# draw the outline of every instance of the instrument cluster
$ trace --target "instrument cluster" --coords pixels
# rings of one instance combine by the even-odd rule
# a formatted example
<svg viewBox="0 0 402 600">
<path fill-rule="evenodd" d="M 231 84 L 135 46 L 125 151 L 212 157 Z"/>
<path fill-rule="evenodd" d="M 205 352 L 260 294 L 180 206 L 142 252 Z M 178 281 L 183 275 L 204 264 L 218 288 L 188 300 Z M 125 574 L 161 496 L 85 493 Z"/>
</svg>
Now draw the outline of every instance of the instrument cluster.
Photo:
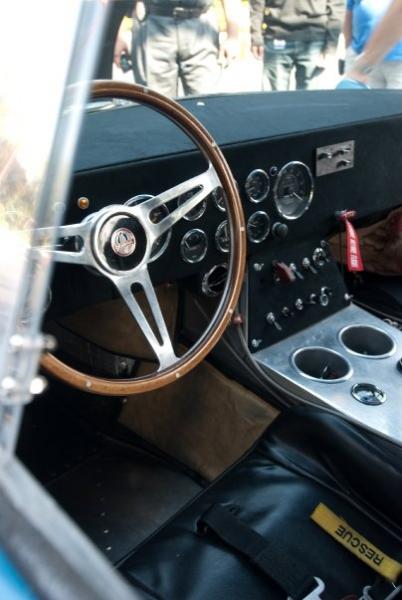
<svg viewBox="0 0 402 600">
<path fill-rule="evenodd" d="M 314 182 L 309 166 L 299 161 L 292 161 L 279 168 L 271 167 L 268 172 L 261 168 L 253 169 L 240 184 L 240 191 L 244 198 L 244 206 L 246 217 L 246 230 L 249 243 L 249 250 L 258 249 L 260 244 L 269 238 L 285 238 L 288 233 L 288 223 L 302 217 L 311 205 L 314 193 Z M 178 233 L 179 255 L 184 264 L 191 265 L 205 264 L 201 287 L 203 293 L 208 296 L 219 295 L 219 290 L 223 289 L 227 267 L 227 259 L 230 249 L 230 229 L 226 214 L 226 203 L 222 188 L 216 187 L 208 197 L 203 199 L 189 212 L 183 218 L 183 226 Z M 155 242 L 152 254 L 152 260 L 156 260 L 164 254 L 172 242 L 171 231 Z M 196 188 L 178 197 L 175 205 L 180 206 L 200 190 Z M 166 205 L 161 205 L 152 217 L 156 223 L 167 215 L 168 209 Z M 129 201 L 135 203 L 147 200 L 149 196 L 141 195 Z"/>
</svg>

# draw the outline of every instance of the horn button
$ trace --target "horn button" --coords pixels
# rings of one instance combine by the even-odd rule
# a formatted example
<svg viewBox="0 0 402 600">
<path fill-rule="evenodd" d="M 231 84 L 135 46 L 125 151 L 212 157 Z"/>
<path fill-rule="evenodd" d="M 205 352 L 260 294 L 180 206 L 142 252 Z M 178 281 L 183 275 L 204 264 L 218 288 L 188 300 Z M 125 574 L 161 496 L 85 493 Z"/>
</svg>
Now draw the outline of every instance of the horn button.
<svg viewBox="0 0 402 600">
<path fill-rule="evenodd" d="M 119 214 L 111 217 L 102 225 L 99 231 L 95 236 L 94 244 L 96 256 L 103 266 L 114 271 L 130 271 L 140 264 L 144 257 L 147 243 L 145 232 L 141 224 L 135 217 L 124 214 Z"/>
</svg>

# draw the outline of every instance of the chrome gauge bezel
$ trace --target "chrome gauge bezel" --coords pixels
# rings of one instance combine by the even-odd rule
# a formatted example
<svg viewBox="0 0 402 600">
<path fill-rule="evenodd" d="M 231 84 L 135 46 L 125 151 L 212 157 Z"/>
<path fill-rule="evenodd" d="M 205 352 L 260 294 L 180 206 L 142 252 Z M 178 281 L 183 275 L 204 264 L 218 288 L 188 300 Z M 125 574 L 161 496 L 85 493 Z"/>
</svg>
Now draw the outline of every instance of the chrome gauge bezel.
<svg viewBox="0 0 402 600">
<path fill-rule="evenodd" d="M 247 222 L 247 236 L 250 242 L 255 243 L 262 243 L 268 236 L 270 232 L 271 228 L 271 220 L 268 214 L 264 211 L 257 211 L 252 213 L 249 218 Z M 257 216 L 261 217 L 262 216 L 267 220 L 268 226 L 262 237 L 257 238 L 253 238 L 250 234 L 250 222 Z"/>
<path fill-rule="evenodd" d="M 184 220 L 191 222 L 195 221 L 201 218 L 204 214 L 206 210 L 207 206 L 207 199 L 205 198 L 199 202 L 190 212 L 183 216 Z M 177 202 L 177 206 L 180 206 L 182 202 L 186 202 L 189 198 L 186 198 L 184 193 L 184 195 L 178 197 Z"/>
<path fill-rule="evenodd" d="M 167 248 L 170 242 L 172 234 L 172 229 L 170 229 L 162 235 L 166 236 L 165 240 L 158 250 L 154 253 L 154 247 L 158 240 L 155 241 L 151 250 L 150 258 L 149 259 L 149 263 L 153 262 L 163 255 Z M 148 194 L 141 194 L 134 197 L 125 202 L 125 205 L 130 206 L 134 206 L 140 203 L 153 198 L 155 196 Z M 165 212 L 165 216 L 169 216 L 170 212 L 166 204 L 162 204 L 153 210 L 161 209 Z"/>
<path fill-rule="evenodd" d="M 275 182 L 273 193 L 274 200 L 277 212 L 283 218 L 287 220 L 296 220 L 302 216 L 310 207 L 314 196 L 314 180 L 310 168 L 304 163 L 300 161 L 292 161 L 287 163 L 280 169 Z M 278 198 L 278 188 L 286 172 L 290 167 L 294 167 L 296 166 L 305 170 L 309 179 L 310 185 L 310 191 L 306 201 L 302 206 L 302 210 L 293 215 L 286 215 L 281 208 L 279 204 L 280 198 Z"/>
<path fill-rule="evenodd" d="M 228 268 L 227 263 L 220 263 L 222 264 L 217 264 L 212 267 L 202 278 L 201 289 L 204 295 L 208 297 L 217 297 L 221 295 L 223 291 L 216 291 L 210 287 L 210 279 L 217 269 L 221 268 L 225 269 L 227 274 Z"/>
<path fill-rule="evenodd" d="M 261 202 L 266 199 L 269 193 L 270 189 L 270 178 L 268 174 L 262 169 L 255 169 L 250 172 L 246 179 L 245 184 L 245 190 L 247 197 L 249 201 L 256 204 Z M 256 176 L 258 177 L 263 176 L 266 181 L 266 187 L 263 194 L 257 198 L 252 196 L 248 189 L 247 189 L 250 184 L 251 180 Z"/>
<path fill-rule="evenodd" d="M 224 193 L 222 188 L 221 187 L 217 187 L 212 191 L 210 195 L 217 210 L 221 212 L 226 212 L 226 207 L 219 204 L 219 200 L 216 196 L 217 190 L 219 190 L 219 191 L 222 196 L 222 201 L 225 202 Z"/>
<path fill-rule="evenodd" d="M 222 230 L 225 226 L 228 227 L 228 221 L 224 219 L 218 226 L 215 233 L 215 243 L 218 250 L 224 254 L 225 254 L 229 253 L 230 249 L 230 231 L 228 234 L 228 241 L 229 245 L 227 249 L 221 245 L 220 235 Z"/>
<path fill-rule="evenodd" d="M 185 233 L 181 239 L 180 246 L 180 253 L 183 261 L 189 264 L 197 264 L 201 262 L 205 257 L 207 253 L 208 249 L 208 239 L 207 235 L 203 229 L 194 228 Z M 185 256 L 185 252 L 184 247 L 186 242 L 190 236 L 195 233 L 201 233 L 205 240 L 205 246 L 201 255 L 195 260 L 189 258 Z"/>
</svg>

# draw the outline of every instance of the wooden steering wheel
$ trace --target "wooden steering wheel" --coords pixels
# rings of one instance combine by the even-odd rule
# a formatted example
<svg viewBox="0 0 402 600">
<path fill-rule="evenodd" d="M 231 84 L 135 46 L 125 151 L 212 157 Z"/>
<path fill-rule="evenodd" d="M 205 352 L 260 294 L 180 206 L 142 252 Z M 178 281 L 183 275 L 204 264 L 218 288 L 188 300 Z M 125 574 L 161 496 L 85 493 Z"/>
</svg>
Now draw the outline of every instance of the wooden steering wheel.
<svg viewBox="0 0 402 600">
<path fill-rule="evenodd" d="M 246 240 L 243 210 L 236 183 L 226 161 L 214 140 L 198 120 L 178 103 L 144 87 L 126 83 L 110 81 L 95 81 L 92 87 L 92 99 L 111 98 L 128 100 L 148 106 L 170 119 L 191 138 L 208 162 L 208 170 L 134 206 L 120 205 L 111 205 L 92 214 L 79 223 L 57 227 L 57 237 L 78 238 L 77 251 L 65 251 L 54 248 L 49 251 L 56 261 L 90 266 L 114 284 L 158 359 L 159 367 L 154 373 L 133 379 L 111 379 L 88 375 L 69 366 L 50 353 L 43 354 L 42 366 L 54 376 L 75 387 L 97 394 L 118 396 L 146 392 L 166 385 L 178 379 L 195 367 L 211 350 L 219 340 L 233 315 L 243 281 L 246 251 Z M 221 186 L 227 201 L 227 215 L 230 231 L 230 250 L 227 280 L 220 302 L 206 330 L 196 343 L 181 357 L 176 356 L 170 337 L 148 270 L 153 243 L 214 190 L 217 186 Z M 156 224 L 151 221 L 150 213 L 162 204 L 167 204 L 186 192 L 197 189 L 195 193 Z M 154 324 L 149 322 L 131 290 L 134 284 L 142 288 L 152 313 Z"/>
</svg>

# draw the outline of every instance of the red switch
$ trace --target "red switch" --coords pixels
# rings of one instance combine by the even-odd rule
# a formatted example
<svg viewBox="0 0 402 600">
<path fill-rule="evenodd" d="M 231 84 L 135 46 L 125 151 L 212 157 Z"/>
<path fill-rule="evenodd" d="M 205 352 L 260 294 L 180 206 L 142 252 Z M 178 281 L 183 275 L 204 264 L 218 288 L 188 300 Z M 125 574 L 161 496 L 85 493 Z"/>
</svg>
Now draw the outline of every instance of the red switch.
<svg viewBox="0 0 402 600">
<path fill-rule="evenodd" d="M 293 283 L 297 277 L 294 272 L 285 262 L 274 261 L 273 264 L 274 277 L 275 281 L 283 283 Z"/>
</svg>

